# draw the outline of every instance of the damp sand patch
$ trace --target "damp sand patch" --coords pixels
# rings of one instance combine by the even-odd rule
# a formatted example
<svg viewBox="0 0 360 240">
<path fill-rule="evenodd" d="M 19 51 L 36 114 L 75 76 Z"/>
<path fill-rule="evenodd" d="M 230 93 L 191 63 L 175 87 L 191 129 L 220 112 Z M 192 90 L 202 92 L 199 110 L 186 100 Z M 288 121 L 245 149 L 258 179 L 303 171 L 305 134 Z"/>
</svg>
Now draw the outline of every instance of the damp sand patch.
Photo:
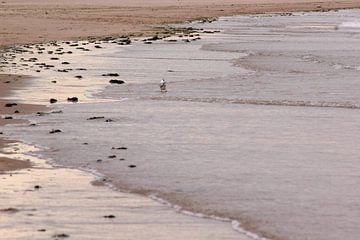
<svg viewBox="0 0 360 240">
<path fill-rule="evenodd" d="M 42 159 L 24 154 L 22 147 L 35 150 L 31 147 L 17 142 L 14 146 L 10 144 L 6 150 L 11 153 L 14 158 L 23 159 L 29 159 L 33 164 L 33 168 L 9 172 L 0 176 L 0 185 L 4 187 L 0 188 L 0 234 L 3 239 L 56 239 L 60 238 L 85 239 L 168 239 L 169 235 L 173 239 L 248 239 L 233 230 L 229 223 L 187 216 L 177 213 L 172 209 L 153 200 L 142 196 L 114 191 L 104 186 L 95 186 L 90 183 L 97 179 L 92 175 L 79 170 L 55 167 L 50 166 Z"/>
</svg>

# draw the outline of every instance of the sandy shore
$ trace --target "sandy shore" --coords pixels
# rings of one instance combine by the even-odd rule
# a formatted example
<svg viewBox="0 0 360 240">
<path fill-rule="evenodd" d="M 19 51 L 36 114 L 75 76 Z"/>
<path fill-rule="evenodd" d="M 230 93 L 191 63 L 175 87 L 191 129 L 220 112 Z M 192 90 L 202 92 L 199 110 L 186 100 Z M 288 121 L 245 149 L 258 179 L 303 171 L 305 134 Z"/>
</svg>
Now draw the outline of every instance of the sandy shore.
<svg viewBox="0 0 360 240">
<path fill-rule="evenodd" d="M 183 1 L 176 4 L 168 0 L 151 2 L 151 4 L 138 1 L 116 3 L 116 1 L 102 1 L 101 4 L 88 1 L 63 1 L 60 5 L 49 4 L 45 1 L 37 1 L 31 5 L 24 1 L 1 2 L 0 15 L 0 21 L 4 24 L 0 25 L 0 46 L 7 46 L 15 44 L 23 44 L 41 42 L 47 42 L 52 40 L 85 38 L 129 34 L 145 34 L 153 31 L 152 25 L 189 20 L 207 17 L 212 17 L 251 13 L 295 11 L 325 11 L 330 9 L 353 8 L 360 7 L 360 2 L 355 0 L 345 1 L 327 1 L 317 2 L 302 0 L 289 3 L 275 0 L 258 0 L 244 2 L 240 4 L 236 1 L 227 0 L 220 4 L 215 1 L 207 0 L 198 2 L 190 1 Z M 0 115 L 13 117 L 13 119 L 0 118 L 0 125 L 19 123 L 22 121 L 16 119 L 16 114 L 29 114 L 42 110 L 45 106 L 22 104 L 12 101 L 0 100 Z M 0 99 L 7 98 L 13 89 L 26 86 L 26 78 L 12 75 L 0 75 Z M 25 168 L 32 167 L 29 162 L 0 157 L 0 173 Z M 10 142 L 0 139 L 0 149 Z M 6 107 L 7 103 L 16 103 L 17 105 Z"/>
<path fill-rule="evenodd" d="M 227 0 L 219 2 L 214 0 L 203 0 L 199 1 L 189 0 L 181 1 L 163 0 L 147 1 L 139 0 L 131 1 L 127 0 L 123 1 L 108 0 L 104 1 L 77 0 L 73 1 L 61 1 L 61 3 L 50 3 L 44 0 L 32 1 L 18 0 L 9 2 L 3 1 L 0 5 L 0 46 L 24 43 L 46 42 L 52 40 L 76 39 L 80 38 L 128 34 L 140 34 L 152 31 L 152 25 L 191 20 L 206 17 L 213 17 L 235 15 L 247 13 L 281 12 L 288 11 L 309 11 L 313 10 L 324 11 L 331 9 L 354 8 L 360 7 L 360 2 L 356 0 L 341 0 L 337 1 L 329 0 L 320 1 L 302 0 L 249 0 L 243 1 Z"/>
<path fill-rule="evenodd" d="M 18 76 L 16 75 L 0 74 L 0 114 L 4 116 L 0 118 L 0 126 L 8 124 L 14 124 L 24 122 L 21 120 L 16 119 L 16 115 L 23 114 L 28 114 L 39 111 L 45 109 L 45 106 L 25 104 L 19 103 L 15 101 L 8 101 L 3 99 L 11 94 L 11 90 L 27 86 L 25 77 Z M 7 171 L 11 171 L 24 168 L 27 168 L 31 166 L 30 162 L 16 160 L 0 157 L 0 173 Z M 0 138 L 0 149 L 13 141 L 3 140 L 5 139 Z M 3 134 L 2 131 L 0 136 Z"/>
</svg>

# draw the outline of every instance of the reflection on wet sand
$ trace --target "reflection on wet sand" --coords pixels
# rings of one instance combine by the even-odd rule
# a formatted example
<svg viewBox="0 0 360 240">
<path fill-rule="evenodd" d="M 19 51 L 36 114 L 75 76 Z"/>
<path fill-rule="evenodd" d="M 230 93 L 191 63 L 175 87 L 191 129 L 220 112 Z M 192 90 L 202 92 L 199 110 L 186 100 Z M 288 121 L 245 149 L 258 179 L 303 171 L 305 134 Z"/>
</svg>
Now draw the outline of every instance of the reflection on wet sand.
<svg viewBox="0 0 360 240">
<path fill-rule="evenodd" d="M 35 165 L 30 169 L 15 171 L 0 175 L 0 231 L 0 235 L 2 240 L 29 239 L 59 239 L 67 237 L 74 239 L 166 239 L 187 239 L 250 239 L 232 229 L 230 223 L 192 217 L 176 213 L 176 211 L 145 197 L 113 191 L 108 188 L 92 186 L 89 182 L 94 181 L 94 176 L 79 170 L 54 167 L 50 166 L 43 160 L 36 157 L 23 154 L 38 150 L 34 147 L 16 142 L 5 149 L 6 153 L 11 155 L 14 159 L 29 160 Z M 98 177 L 97 182 L 109 183 L 104 178 Z"/>
</svg>

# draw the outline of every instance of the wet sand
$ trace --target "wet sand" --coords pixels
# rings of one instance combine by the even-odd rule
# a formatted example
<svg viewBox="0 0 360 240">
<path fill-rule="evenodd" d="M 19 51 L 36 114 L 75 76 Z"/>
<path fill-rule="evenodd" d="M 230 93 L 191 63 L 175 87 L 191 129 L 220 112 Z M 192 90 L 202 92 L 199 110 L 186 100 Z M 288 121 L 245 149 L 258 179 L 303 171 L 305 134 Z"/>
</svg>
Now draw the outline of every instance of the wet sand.
<svg viewBox="0 0 360 240">
<path fill-rule="evenodd" d="M 36 112 L 45 109 L 45 107 L 40 105 L 17 103 L 17 101 L 13 101 L 3 100 L 11 94 L 11 90 L 19 89 L 26 86 L 24 77 L 15 75 L 4 74 L 0 74 L 0 115 L 4 115 L 0 119 L 0 126 L 3 126 L 7 124 L 13 124 L 26 122 L 23 120 L 16 119 L 16 115 L 24 115 Z M 7 171 L 11 171 L 24 168 L 28 168 L 32 165 L 29 162 L 16 160 L 4 157 L 0 157 L 0 173 L 3 173 Z M 0 140 L 0 149 L 6 146 L 10 143 L 13 143 L 13 141 L 4 140 L 1 137 L 4 133 L 1 131 Z M 6 104 L 11 104 L 13 105 L 7 108 Z M 12 117 L 12 119 L 6 119 L 6 117 Z"/>
<path fill-rule="evenodd" d="M 292 11 L 326 11 L 330 9 L 355 8 L 360 6 L 360 2 L 356 0 L 341 0 L 337 1 L 331 0 L 316 1 L 306 0 L 248 0 L 244 1 L 228 0 L 224 1 L 206 0 L 196 1 L 192 0 L 180 1 L 164 0 L 146 1 L 141 0 L 129 1 L 117 1 L 113 0 L 99 1 L 82 0 L 72 1 L 63 1 L 55 4 L 42 0 L 34 1 L 18 0 L 16 1 L 2 1 L 0 11 L 0 46 L 11 45 L 21 43 L 25 44 L 29 43 L 46 42 L 53 40 L 59 40 L 109 36 L 114 35 L 132 34 L 139 35 L 154 32 L 153 25 L 187 21 L 193 19 L 236 15 L 250 13 L 279 12 Z"/>
<path fill-rule="evenodd" d="M 178 239 L 190 239 L 205 240 L 209 239 L 248 240 L 251 239 L 233 230 L 230 223 L 188 216 L 146 197 L 114 191 L 104 186 L 111 183 L 101 176 L 95 178 L 93 174 L 74 169 L 69 169 L 50 166 L 45 160 L 25 154 L 38 150 L 30 145 L 15 143 L 10 145 L 4 150 L 15 159 L 28 160 L 33 164 L 32 168 L 11 172 L 0 176 L 0 229 L 1 240 L 42 239 L 115 239 L 119 240 L 134 239 L 144 240 L 153 239 Z M 91 182 L 95 182 L 92 186 Z"/>
</svg>

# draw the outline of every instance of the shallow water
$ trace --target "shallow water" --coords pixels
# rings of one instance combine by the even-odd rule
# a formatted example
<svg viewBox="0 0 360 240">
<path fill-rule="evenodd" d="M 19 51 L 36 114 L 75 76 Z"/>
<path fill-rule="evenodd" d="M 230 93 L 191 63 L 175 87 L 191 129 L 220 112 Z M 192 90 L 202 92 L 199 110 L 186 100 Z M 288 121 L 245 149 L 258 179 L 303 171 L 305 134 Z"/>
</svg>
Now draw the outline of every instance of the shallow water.
<svg viewBox="0 0 360 240">
<path fill-rule="evenodd" d="M 82 80 L 96 84 L 107 83 L 109 78 L 100 77 L 103 72 L 118 72 L 126 85 L 108 85 L 101 91 L 89 91 L 81 99 L 85 104 L 57 104 L 64 113 L 30 118 L 37 126 L 9 127 L 8 136 L 49 147 L 43 154 L 60 164 L 96 170 L 110 178 L 120 188 L 147 194 L 154 194 L 188 210 L 239 220 L 246 229 L 274 239 L 339 239 L 356 240 L 359 235 L 360 210 L 358 202 L 360 191 L 355 187 L 360 183 L 358 162 L 360 137 L 360 126 L 356 123 L 360 116 L 359 80 L 360 30 L 357 26 L 360 10 L 323 13 L 299 13 L 292 16 L 269 15 L 222 18 L 216 22 L 204 24 L 194 23 L 189 26 L 222 30 L 221 34 L 202 34 L 202 40 L 188 43 L 180 41 L 171 43 L 162 41 L 147 45 L 139 42 L 126 47 L 103 43 L 104 48 L 81 56 L 74 55 L 81 67 L 89 68 Z M 41 96 L 53 85 L 44 83 L 54 74 L 41 72 L 35 89 L 30 92 L 19 91 L 17 97 L 47 100 L 49 95 Z M 159 94 L 158 83 L 163 76 L 168 80 L 168 93 Z M 62 133 L 55 135 L 47 133 L 54 128 L 62 129 Z M 64 81 L 72 80 L 74 73 L 70 77 L 62 74 Z M 86 120 L 95 116 L 105 117 L 97 120 Z M 127 147 L 127 150 L 116 150 L 111 147 Z M 98 99 L 110 101 L 97 104 Z M 137 168 L 128 168 L 132 163 Z"/>
</svg>

